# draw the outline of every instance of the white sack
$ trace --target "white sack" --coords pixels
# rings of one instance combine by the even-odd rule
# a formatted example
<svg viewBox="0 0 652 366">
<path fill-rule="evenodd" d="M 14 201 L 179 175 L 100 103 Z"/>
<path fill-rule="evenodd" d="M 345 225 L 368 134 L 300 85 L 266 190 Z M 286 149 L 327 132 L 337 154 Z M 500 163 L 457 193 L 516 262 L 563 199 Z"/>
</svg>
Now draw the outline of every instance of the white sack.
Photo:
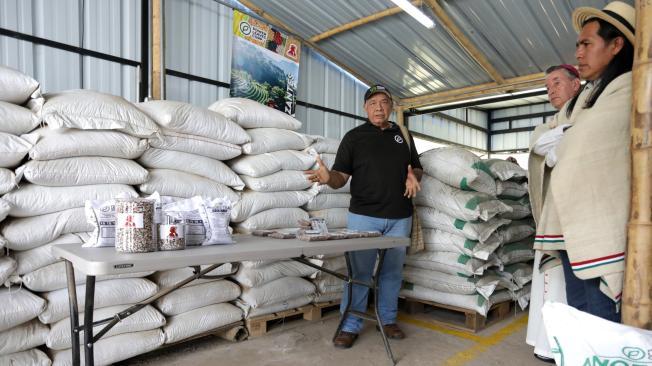
<svg viewBox="0 0 652 366">
<path fill-rule="evenodd" d="M 511 212 L 512 208 L 498 200 L 484 193 L 463 191 L 447 185 L 432 177 L 424 174 L 421 181 L 421 190 L 413 202 L 418 205 L 432 207 L 436 208 L 452 217 L 468 221 L 475 221 L 479 220 L 486 221 L 502 213 Z"/>
<path fill-rule="evenodd" d="M 14 353 L 28 350 L 45 344 L 45 342 L 49 332 L 49 328 L 41 323 L 36 319 L 33 320 L 10 329 L 0 332 L 0 355 L 8 355 Z"/>
<path fill-rule="evenodd" d="M 146 168 L 161 169 L 172 169 L 204 177 L 225 185 L 233 187 L 239 191 L 245 186 L 242 181 L 228 166 L 220 161 L 202 156 L 180 152 L 158 149 L 148 149 L 137 161 Z"/>
<path fill-rule="evenodd" d="M 12 208 L 11 204 L 6 200 L 2 198 L 0 198 L 0 221 L 3 221 L 9 214 Z"/>
<path fill-rule="evenodd" d="M 283 150 L 303 150 L 309 146 L 312 140 L 306 136 L 286 129 L 270 128 L 256 128 L 247 131 L 251 138 L 251 142 L 242 145 L 243 153 L 251 155 L 260 154 Z"/>
<path fill-rule="evenodd" d="M 509 224 L 510 220 L 494 218 L 486 222 L 478 223 L 472 223 L 457 219 L 450 216 L 431 207 L 417 206 L 418 215 L 424 228 L 430 228 L 437 229 L 451 233 L 464 236 L 468 239 L 484 242 L 500 227 Z"/>
<path fill-rule="evenodd" d="M 512 211 L 503 213 L 499 217 L 512 220 L 519 220 L 531 216 L 531 209 L 529 206 L 517 201 L 506 199 L 501 199 L 501 202 L 508 205 L 512 208 Z"/>
<path fill-rule="evenodd" d="M 325 219 L 327 227 L 330 229 L 343 228 L 347 228 L 348 216 L 348 208 L 331 208 L 329 209 L 310 211 L 308 213 L 310 217 L 320 217 Z"/>
<path fill-rule="evenodd" d="M 174 131 L 163 130 L 163 135 L 159 138 L 154 138 L 149 140 L 150 146 L 156 148 L 176 151 L 199 155 L 218 160 L 226 160 L 234 158 L 242 154 L 242 150 L 240 146 L 227 142 L 214 140 L 204 137 L 186 134 L 175 133 Z"/>
<path fill-rule="evenodd" d="M 328 293 L 320 293 L 314 296 L 313 302 L 315 303 L 328 302 L 340 300 L 342 299 L 342 291 L 336 291 L 338 292 Z"/>
<path fill-rule="evenodd" d="M 333 208 L 348 208 L 350 204 L 351 195 L 347 193 L 335 193 L 333 194 L 319 194 L 313 197 L 304 207 L 307 211 L 321 210 Z"/>
<path fill-rule="evenodd" d="M 65 262 L 61 261 L 40 268 L 21 277 L 21 283 L 29 289 L 35 292 L 44 292 L 53 291 L 67 287 L 67 282 Z M 152 271 L 149 272 L 142 272 L 128 273 L 113 275 L 104 275 L 95 277 L 97 282 L 105 280 L 123 278 L 136 278 L 145 277 L 153 273 Z M 86 274 L 78 270 L 75 273 L 75 281 L 76 285 L 81 285 L 86 283 Z"/>
<path fill-rule="evenodd" d="M 243 175 L 241 177 L 246 187 L 252 190 L 260 192 L 270 192 L 289 191 L 304 190 L 309 188 L 313 185 L 307 178 L 303 171 L 282 170 L 267 176 L 256 178 Z"/>
<path fill-rule="evenodd" d="M 247 191 L 243 193 L 241 199 L 235 203 L 231 211 L 231 221 L 236 222 L 241 222 L 250 217 L 258 213 L 274 208 L 296 208 L 300 207 L 310 200 L 315 194 L 312 190 L 306 191 L 265 192 Z"/>
<path fill-rule="evenodd" d="M 14 104 L 2 101 L 0 101 L 0 132 L 9 133 L 15 135 L 20 135 L 32 131 L 38 125 L 39 121 L 38 117 L 30 110 Z"/>
<path fill-rule="evenodd" d="M 64 127 L 91 130 L 119 130 L 133 136 L 142 137 L 150 137 L 156 135 L 159 131 L 158 126 L 145 114 L 128 101 L 121 97 L 88 90 L 70 90 L 46 95 L 46 102 L 43 107 L 41 113 L 43 121 L 53 128 L 59 128 Z"/>
<path fill-rule="evenodd" d="M 100 131 L 59 128 L 59 129 L 44 127 L 22 137 L 34 137 L 39 139 L 29 153 L 29 157 L 34 160 L 49 160 L 72 157 L 89 156 L 96 156 L 129 159 L 137 159 L 147 148 L 147 140 L 131 136 L 120 132 L 107 130 Z"/>
<path fill-rule="evenodd" d="M 26 183 L 21 185 L 20 189 L 6 194 L 3 198 L 11 204 L 11 208 L 10 215 L 16 217 L 27 217 L 47 214 L 74 208 L 84 207 L 87 200 L 99 200 L 104 201 L 112 199 L 122 193 L 127 193 L 137 197 L 136 191 L 131 186 L 122 184 L 100 184 L 79 186 L 61 187 L 52 187 Z"/>
<path fill-rule="evenodd" d="M 403 270 L 403 274 L 404 288 L 409 288 L 410 285 L 416 285 L 435 290 L 448 293 L 455 294 L 469 295 L 480 294 L 487 299 L 494 292 L 499 282 L 498 277 L 491 277 L 483 276 L 482 278 L 474 277 L 468 277 L 468 278 L 436 271 L 407 266 Z"/>
<path fill-rule="evenodd" d="M 136 303 L 146 299 L 156 293 L 158 289 L 156 285 L 147 279 L 139 278 L 129 278 L 104 281 L 96 283 L 95 294 L 94 308 L 101 308 L 115 305 Z M 68 289 L 61 289 L 59 290 L 40 294 L 47 300 L 47 306 L 43 312 L 38 315 L 40 320 L 47 325 L 56 322 L 69 316 Z M 83 309 L 85 302 L 85 285 L 78 285 L 76 288 L 78 304 L 79 309 Z"/>
<path fill-rule="evenodd" d="M 4 66 L 0 66 L 0 101 L 16 104 L 23 104 L 39 89 L 39 83 L 30 76 L 12 68 Z"/>
<path fill-rule="evenodd" d="M 163 271 L 157 271 L 148 278 L 160 287 L 161 289 L 170 287 L 184 280 L 193 275 L 193 268 L 189 267 L 181 268 Z M 224 275 L 232 272 L 232 265 L 229 263 L 225 263 L 207 274 L 208 276 L 215 276 Z M 199 279 L 192 281 L 183 287 L 189 287 L 203 283 L 216 281 L 211 279 Z M 208 268 L 208 265 L 202 265 L 201 270 Z"/>
<path fill-rule="evenodd" d="M 535 234 L 535 226 L 533 221 L 528 219 L 523 220 L 519 220 L 513 221 L 508 225 L 502 227 L 498 229 L 494 235 L 500 240 L 502 244 L 506 244 L 515 242 L 523 240 Z"/>
<path fill-rule="evenodd" d="M 426 251 L 440 251 L 453 252 L 468 255 L 483 260 L 487 260 L 492 253 L 500 246 L 501 241 L 492 236 L 487 241 L 483 242 L 468 239 L 462 235 L 454 234 L 444 231 L 436 229 L 431 229 L 427 228 L 423 230 L 423 235 Z"/>
<path fill-rule="evenodd" d="M 75 208 L 44 215 L 6 220 L 3 224 L 1 232 L 8 242 L 7 247 L 13 250 L 26 250 L 34 248 L 52 241 L 63 234 L 77 232 L 87 232 L 93 230 L 92 225 L 88 224 L 85 217 L 84 208 Z"/>
<path fill-rule="evenodd" d="M 151 169 L 149 172 L 149 177 L 147 181 L 139 186 L 140 191 L 147 194 L 152 194 L 156 192 L 163 196 L 171 196 L 187 198 L 200 195 L 199 196 L 215 198 L 220 197 L 225 197 L 232 202 L 237 202 L 240 196 L 227 186 L 209 179 L 195 175 L 174 170 L 166 169 Z"/>
<path fill-rule="evenodd" d="M 67 233 L 69 234 L 64 234 L 51 242 L 35 248 L 23 251 L 14 251 L 10 254 L 17 262 L 16 274 L 21 275 L 31 272 L 60 260 L 60 259 L 51 254 L 51 249 L 52 245 L 61 244 L 82 244 L 88 237 L 88 233 Z"/>
<path fill-rule="evenodd" d="M 325 184 L 321 185 L 318 186 L 319 192 L 324 194 L 341 193 L 350 193 L 350 185 L 351 179 L 349 179 L 343 187 L 336 189 L 334 189 L 329 186 Z"/>
<path fill-rule="evenodd" d="M 30 350 L 11 354 L 7 355 L 0 355 L 0 365 L 25 366 L 51 366 L 51 361 L 46 354 L 42 351 L 35 348 Z"/>
<path fill-rule="evenodd" d="M 336 154 L 331 154 L 323 153 L 325 154 L 320 154 L 320 157 L 325 166 L 330 170 L 331 170 L 335 162 L 336 156 Z M 316 170 L 318 167 L 317 163 L 314 167 Z"/>
<path fill-rule="evenodd" d="M 160 329 L 123 334 L 101 339 L 93 345 L 94 351 L 94 364 L 98 366 L 108 365 L 146 353 L 158 348 L 164 344 L 165 337 L 163 333 Z M 72 360 L 71 349 L 52 352 L 53 366 L 72 366 Z M 82 347 L 81 354 L 81 365 L 84 365 L 84 353 Z"/>
<path fill-rule="evenodd" d="M 34 184 L 49 186 L 70 186 L 100 184 L 122 184 L 135 185 L 147 182 L 148 174 L 147 170 L 131 160 L 117 158 L 99 157 L 75 157 L 44 161 L 30 161 L 16 170 L 18 176 L 24 175 L 25 179 Z"/>
<path fill-rule="evenodd" d="M 241 299 L 253 308 L 256 308 L 285 301 L 303 296 L 311 295 L 315 293 L 315 286 L 310 282 L 304 279 L 297 277 L 285 277 L 273 281 L 259 287 L 249 288 L 244 288 L 242 292 Z"/>
<path fill-rule="evenodd" d="M 529 263 L 516 263 L 504 266 L 503 272 L 501 274 L 513 282 L 520 287 L 521 287 L 533 280 L 533 265 Z M 546 271 L 554 270 L 556 273 L 551 276 L 557 276 L 561 280 L 560 284 L 555 286 L 558 290 L 555 292 L 563 293 L 563 297 L 565 302 L 565 284 L 563 276 L 563 272 L 561 266 L 557 266 Z M 543 296 L 543 274 L 541 274 L 541 278 L 542 282 L 541 289 Z M 536 263 L 537 270 L 538 272 L 538 263 Z"/>
<path fill-rule="evenodd" d="M 104 335 L 102 339 L 121 334 L 151 330 L 161 327 L 166 324 L 166 320 L 164 316 L 151 305 L 147 305 L 140 310 L 125 318 L 119 322 Z M 48 348 L 55 350 L 64 350 L 71 347 L 70 328 L 70 318 L 65 318 L 53 324 L 45 342 Z M 96 309 L 93 313 L 93 321 L 97 321 L 111 317 L 127 309 L 133 305 L 126 304 Z M 96 334 L 106 325 L 93 326 L 93 333 Z M 84 339 L 84 330 L 80 331 L 80 345 L 83 345 Z M 84 315 L 82 311 L 79 315 L 79 318 L 83 323 Z"/>
<path fill-rule="evenodd" d="M 559 365 L 644 365 L 649 364 L 648 352 L 652 347 L 652 331 L 638 328 L 609 321 L 576 309 L 563 303 L 553 302 L 547 302 L 542 309 L 544 324 L 555 361 Z"/>
<path fill-rule="evenodd" d="M 533 249 L 533 238 L 532 238 L 521 241 L 507 244 L 498 249 L 496 253 L 499 258 L 504 265 L 508 265 L 521 262 L 526 262 L 530 261 L 534 259 L 535 253 Z"/>
<path fill-rule="evenodd" d="M 0 314 L 0 332 L 7 330 L 37 317 L 46 307 L 46 301 L 42 298 L 33 294 L 26 289 L 12 287 L 11 289 L 7 288 L 0 288 Z"/>
<path fill-rule="evenodd" d="M 135 105 L 150 117 L 160 126 L 168 130 L 187 134 L 191 134 L 206 137 L 239 145 L 250 141 L 249 137 L 245 131 L 239 126 L 222 115 L 211 110 L 199 107 L 186 103 L 176 101 L 160 100 L 154 100 Z"/>
<path fill-rule="evenodd" d="M 306 152 L 301 151 L 287 150 L 282 150 L 269 153 L 276 158 L 280 162 L 282 170 L 301 170 L 301 171 L 309 169 L 314 166 L 316 160 L 313 156 Z"/>
<path fill-rule="evenodd" d="M 308 213 L 298 208 L 275 208 L 269 210 L 263 211 L 250 217 L 244 221 L 236 224 L 236 230 L 241 233 L 250 233 L 256 230 L 287 228 L 299 227 L 298 220 L 308 220 L 309 218 Z"/>
<path fill-rule="evenodd" d="M 270 153 L 263 153 L 265 154 L 251 155 L 244 155 L 232 160 L 228 163 L 229 167 L 237 174 L 244 175 L 255 178 L 262 177 L 278 172 L 282 169 L 280 161 Z"/>
<path fill-rule="evenodd" d="M 527 178 L 527 171 L 519 166 L 518 164 L 513 163 L 506 160 L 498 159 L 488 159 L 486 160 L 482 160 L 483 164 L 488 168 L 489 172 L 493 178 L 503 181 L 514 179 L 518 180 L 522 179 Z"/>
<path fill-rule="evenodd" d="M 0 286 L 6 282 L 9 278 L 15 271 L 17 267 L 17 262 L 11 257 L 4 256 L 0 258 Z"/>
<path fill-rule="evenodd" d="M 443 147 L 430 150 L 420 155 L 420 161 L 425 173 L 451 186 L 465 190 L 474 190 L 496 196 L 496 184 L 491 178 L 489 174 L 482 174 L 481 171 L 486 169 L 479 157 L 467 150 L 457 147 Z"/>
<path fill-rule="evenodd" d="M 18 136 L 13 135 L 8 133 L 0 132 L 0 168 L 12 168 L 17 166 L 29 152 L 33 145 L 34 139 L 31 142 Z"/>
<path fill-rule="evenodd" d="M 0 195 L 6 193 L 10 191 L 17 186 L 17 181 L 13 171 L 4 168 L 0 168 Z"/>
<path fill-rule="evenodd" d="M 301 128 L 301 122 L 289 115 L 278 110 L 264 105 L 256 101 L 244 98 L 225 98 L 212 104 L 209 109 L 218 113 L 235 122 L 244 128 L 249 129 L 263 127 L 270 127 L 291 130 L 297 130 Z"/>
<path fill-rule="evenodd" d="M 275 303 L 255 308 L 239 299 L 235 304 L 237 306 L 243 311 L 245 318 L 249 319 L 260 316 L 283 311 L 298 308 L 302 306 L 310 304 L 313 301 L 314 295 L 310 294 L 311 295 L 305 295 Z"/>
<path fill-rule="evenodd" d="M 325 153 L 336 154 L 339 147 L 341 141 L 336 139 L 327 138 L 322 136 L 309 136 L 314 138 L 314 143 L 309 147 L 313 149 L 318 153 Z"/>
<path fill-rule="evenodd" d="M 468 277 L 475 275 L 482 275 L 487 268 L 493 265 L 497 264 L 494 260 L 484 261 L 456 253 L 446 252 L 420 252 L 420 253 L 406 256 L 405 263 L 413 267 L 432 270 L 447 273 L 453 275 L 460 275 Z"/>
<path fill-rule="evenodd" d="M 284 277 L 307 277 L 314 274 L 318 271 L 310 266 L 291 260 L 286 261 L 282 261 L 258 268 L 240 268 L 236 274 L 232 278 L 244 287 L 258 287 L 277 279 Z"/>
<path fill-rule="evenodd" d="M 430 289 L 415 285 L 408 289 L 406 288 L 401 289 L 400 295 L 415 299 L 419 299 L 431 301 L 436 303 L 458 307 L 475 311 L 485 317 L 492 305 L 506 301 L 511 301 L 511 296 L 508 290 L 503 290 L 495 292 L 488 300 L 480 295 L 467 295 L 453 294 Z"/>
<path fill-rule="evenodd" d="M 497 181 L 497 195 L 502 198 L 513 199 L 518 199 L 528 194 L 528 183 L 520 183 L 509 181 Z"/>
<path fill-rule="evenodd" d="M 165 316 L 172 316 L 184 313 L 199 308 L 211 305 L 232 301 L 238 298 L 241 292 L 240 287 L 236 284 L 227 280 L 218 280 L 179 289 L 164 296 L 155 301 L 155 305 Z"/>
<path fill-rule="evenodd" d="M 236 307 L 228 303 L 221 303 L 207 306 L 192 310 L 169 318 L 167 323 L 163 328 L 166 344 L 174 343 L 193 336 L 240 321 L 243 316 L 242 311 Z"/>
</svg>

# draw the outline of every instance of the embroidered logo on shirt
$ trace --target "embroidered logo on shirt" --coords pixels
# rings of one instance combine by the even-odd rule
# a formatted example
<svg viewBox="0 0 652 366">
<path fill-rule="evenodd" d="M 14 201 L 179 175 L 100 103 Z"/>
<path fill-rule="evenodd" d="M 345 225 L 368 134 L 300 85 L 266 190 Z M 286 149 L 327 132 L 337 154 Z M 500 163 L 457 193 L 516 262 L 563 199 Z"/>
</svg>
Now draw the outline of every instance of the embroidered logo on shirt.
<svg viewBox="0 0 652 366">
<path fill-rule="evenodd" d="M 403 142 L 403 138 L 401 136 L 395 135 L 395 137 L 394 138 L 397 143 L 402 144 Z"/>
</svg>

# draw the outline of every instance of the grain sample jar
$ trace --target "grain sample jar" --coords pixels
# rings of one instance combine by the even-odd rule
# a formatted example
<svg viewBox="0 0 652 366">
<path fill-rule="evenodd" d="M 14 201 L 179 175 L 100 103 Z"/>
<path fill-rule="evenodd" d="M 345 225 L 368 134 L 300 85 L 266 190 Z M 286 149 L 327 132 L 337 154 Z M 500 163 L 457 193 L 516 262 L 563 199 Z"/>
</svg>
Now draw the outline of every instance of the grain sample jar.
<svg viewBox="0 0 652 366">
<path fill-rule="evenodd" d="M 132 253 L 151 252 L 157 250 L 157 246 L 153 238 L 154 201 L 141 198 L 131 198 L 127 199 L 116 199 L 116 235 L 115 246 L 117 252 Z"/>
<path fill-rule="evenodd" d="M 172 220 L 168 220 L 168 224 L 159 224 L 158 243 L 158 250 L 162 251 L 175 250 L 181 250 L 185 249 L 186 245 L 185 240 L 185 229 L 182 223 L 175 224 Z"/>
</svg>

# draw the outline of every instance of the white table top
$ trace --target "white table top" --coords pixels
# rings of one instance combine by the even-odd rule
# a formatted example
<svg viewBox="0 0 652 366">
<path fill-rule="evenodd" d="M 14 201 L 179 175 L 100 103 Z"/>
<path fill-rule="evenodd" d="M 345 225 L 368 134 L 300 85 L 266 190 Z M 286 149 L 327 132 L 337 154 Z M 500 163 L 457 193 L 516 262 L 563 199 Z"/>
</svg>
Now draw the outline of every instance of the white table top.
<svg viewBox="0 0 652 366">
<path fill-rule="evenodd" d="M 255 260 L 272 259 L 283 259 L 302 256 L 312 256 L 320 254 L 333 254 L 370 249 L 384 249 L 396 247 L 408 247 L 410 238 L 381 237 L 309 242 L 293 239 L 277 239 L 244 235 L 234 235 L 237 244 L 190 247 L 184 250 L 176 251 L 162 251 L 147 253 L 117 253 L 113 247 L 101 248 L 82 248 L 80 244 L 61 244 L 52 246 L 52 253 L 55 257 L 68 260 L 73 263 L 75 269 L 89 275 L 99 276 L 157 270 L 164 270 L 199 265 Z"/>
</svg>

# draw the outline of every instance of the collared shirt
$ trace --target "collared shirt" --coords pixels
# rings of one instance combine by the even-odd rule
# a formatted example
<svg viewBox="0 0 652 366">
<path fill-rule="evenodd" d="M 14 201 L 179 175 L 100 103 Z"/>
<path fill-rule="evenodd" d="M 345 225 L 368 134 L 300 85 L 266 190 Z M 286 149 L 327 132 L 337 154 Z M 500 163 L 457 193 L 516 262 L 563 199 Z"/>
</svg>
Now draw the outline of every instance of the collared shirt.
<svg viewBox="0 0 652 366">
<path fill-rule="evenodd" d="M 368 122 L 349 131 L 341 141 L 334 164 L 332 169 L 346 174 L 351 175 L 351 199 L 349 211 L 356 214 L 381 218 L 396 219 L 409 217 L 412 213 L 412 201 L 404 196 L 408 164 L 414 169 L 422 169 L 414 144 L 412 136 L 410 134 L 410 148 L 404 138 L 399 127 L 391 121 L 389 127 L 383 130 Z"/>
</svg>

